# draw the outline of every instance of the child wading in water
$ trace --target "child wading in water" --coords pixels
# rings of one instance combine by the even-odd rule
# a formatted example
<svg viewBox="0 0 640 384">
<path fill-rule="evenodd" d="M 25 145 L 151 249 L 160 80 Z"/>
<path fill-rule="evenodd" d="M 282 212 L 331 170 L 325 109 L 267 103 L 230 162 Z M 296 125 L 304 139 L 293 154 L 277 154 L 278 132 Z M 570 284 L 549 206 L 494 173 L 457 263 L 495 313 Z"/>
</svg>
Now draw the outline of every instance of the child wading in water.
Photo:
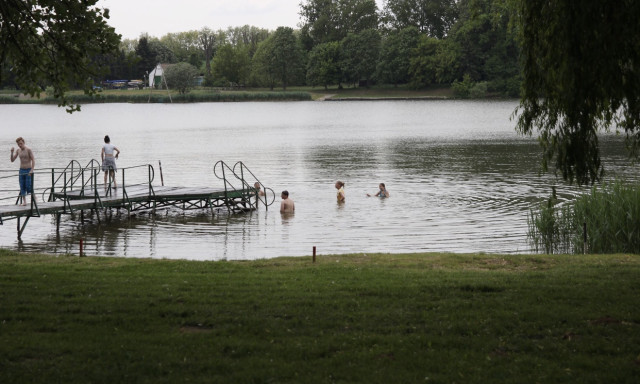
<svg viewBox="0 0 640 384">
<path fill-rule="evenodd" d="M 386 187 L 384 183 L 380 183 L 379 186 L 379 191 L 372 196 L 383 198 L 386 198 L 390 196 L 388 190 L 387 192 Z M 369 197 L 372 195 L 368 194 L 366 195 Z"/>
<path fill-rule="evenodd" d="M 338 190 L 337 195 L 337 200 L 340 204 L 341 203 L 345 201 L 345 193 L 344 188 L 345 184 L 341 181 L 337 181 L 335 185 L 335 188 Z"/>
</svg>

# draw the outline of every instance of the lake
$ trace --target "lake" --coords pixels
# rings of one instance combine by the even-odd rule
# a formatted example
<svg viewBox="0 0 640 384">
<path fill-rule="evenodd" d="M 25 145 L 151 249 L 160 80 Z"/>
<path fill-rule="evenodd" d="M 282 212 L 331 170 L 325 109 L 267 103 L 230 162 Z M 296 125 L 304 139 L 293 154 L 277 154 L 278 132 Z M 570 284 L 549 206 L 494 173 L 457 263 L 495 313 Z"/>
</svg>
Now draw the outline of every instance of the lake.
<svg viewBox="0 0 640 384">
<path fill-rule="evenodd" d="M 0 139 L 5 152 L 0 169 L 17 171 L 18 163 L 10 163 L 8 154 L 18 135 L 34 150 L 38 169 L 63 168 L 74 158 L 83 165 L 93 158 L 99 159 L 104 135 L 109 134 L 113 143 L 121 150 L 118 168 L 151 163 L 159 174 L 158 160 L 162 162 L 163 179 L 167 186 L 222 186 L 213 173 L 213 166 L 219 159 L 231 164 L 241 160 L 265 185 L 277 192 L 275 204 L 250 213 L 232 215 L 222 212 L 212 217 L 209 211 L 162 210 L 154 214 L 138 213 L 129 217 L 125 211 L 110 210 L 98 220 L 92 215 L 83 223 L 64 215 L 58 232 L 52 215 L 30 220 L 20 242 L 17 238 L 14 220 L 0 225 L 0 247 L 35 252 L 78 254 L 79 239 L 84 240 L 86 254 L 123 257 L 210 260 L 244 260 L 282 256 L 308 256 L 315 245 L 319 254 L 383 252 L 531 253 L 526 236 L 528 211 L 549 195 L 554 184 L 563 200 L 580 192 L 549 174 L 539 175 L 541 151 L 535 138 L 519 137 L 510 118 L 517 106 L 517 101 L 464 101 L 424 100 L 414 101 L 275 102 L 176 104 L 102 104 L 84 105 L 81 112 L 70 115 L 53 105 L 0 105 L 1 126 Z M 629 163 L 621 138 L 610 135 L 601 139 L 605 166 L 610 176 L 619 175 L 638 179 L 640 171 Z M 285 218 L 279 213 L 280 191 L 287 189 L 296 205 L 296 215 Z M 339 179 L 346 183 L 346 204 L 337 205 L 334 184 Z M 379 182 L 384 182 L 392 197 L 385 199 L 365 196 L 376 192 Z M 1 191 L 17 188 L 17 180 L 2 180 Z"/>
</svg>

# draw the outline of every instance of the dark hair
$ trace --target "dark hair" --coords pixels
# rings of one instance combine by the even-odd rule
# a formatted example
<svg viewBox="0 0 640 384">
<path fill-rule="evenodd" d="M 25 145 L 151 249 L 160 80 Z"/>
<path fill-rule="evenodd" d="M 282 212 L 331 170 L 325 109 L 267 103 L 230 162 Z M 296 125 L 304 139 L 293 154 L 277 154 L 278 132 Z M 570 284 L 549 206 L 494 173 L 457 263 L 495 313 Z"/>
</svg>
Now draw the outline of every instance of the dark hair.
<svg viewBox="0 0 640 384">
<path fill-rule="evenodd" d="M 344 187 L 345 185 L 345 183 L 341 181 L 337 181 L 337 184 L 341 185 L 340 186 L 340 187 Z"/>
<path fill-rule="evenodd" d="M 383 188 L 387 188 L 386 187 L 384 183 L 380 183 L 380 184 Z"/>
<path fill-rule="evenodd" d="M 289 192 L 287 190 L 283 190 L 285 191 L 282 191 L 282 195 L 287 196 L 288 198 Z"/>
<path fill-rule="evenodd" d="M 104 142 L 107 143 L 111 142 L 110 141 L 110 139 L 108 135 L 107 134 L 104 138 Z"/>
</svg>

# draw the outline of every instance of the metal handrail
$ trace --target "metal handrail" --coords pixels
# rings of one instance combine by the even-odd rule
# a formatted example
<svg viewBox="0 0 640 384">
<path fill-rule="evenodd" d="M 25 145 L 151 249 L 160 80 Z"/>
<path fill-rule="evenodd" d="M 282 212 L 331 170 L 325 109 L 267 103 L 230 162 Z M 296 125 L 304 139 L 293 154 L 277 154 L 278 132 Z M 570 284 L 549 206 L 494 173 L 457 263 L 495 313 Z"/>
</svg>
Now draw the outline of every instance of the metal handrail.
<svg viewBox="0 0 640 384">
<path fill-rule="evenodd" d="M 235 177 L 239 179 L 247 189 L 253 189 L 255 186 L 247 182 L 244 176 L 245 171 L 249 173 L 255 182 L 259 183 L 264 192 L 262 200 L 257 193 L 257 198 L 267 207 L 273 204 L 275 200 L 275 193 L 272 189 L 265 186 L 255 175 L 242 161 L 239 161 L 234 164 L 234 166 L 232 170 Z M 268 194 L 269 190 L 271 193 L 271 203 L 268 199 Z M 240 177 L 235 168 L 239 166 L 240 168 Z"/>
</svg>

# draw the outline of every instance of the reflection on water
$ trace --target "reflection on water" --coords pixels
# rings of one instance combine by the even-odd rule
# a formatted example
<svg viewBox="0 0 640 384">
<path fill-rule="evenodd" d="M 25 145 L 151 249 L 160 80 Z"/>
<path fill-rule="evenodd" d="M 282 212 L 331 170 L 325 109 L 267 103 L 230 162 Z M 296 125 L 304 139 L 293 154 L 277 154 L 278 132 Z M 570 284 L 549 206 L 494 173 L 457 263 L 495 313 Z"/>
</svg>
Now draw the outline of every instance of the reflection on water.
<svg viewBox="0 0 640 384">
<path fill-rule="evenodd" d="M 560 198 L 567 199 L 579 192 L 548 175 L 539 175 L 540 151 L 535 139 L 518 137 L 509 118 L 517 102 L 423 101 L 382 102 L 305 102 L 165 105 L 86 105 L 81 113 L 70 115 L 53 106 L 0 106 L 0 114 L 7 126 L 21 129 L 0 131 L 0 139 L 8 149 L 19 133 L 33 149 L 40 169 L 65 166 L 71 158 L 86 164 L 90 158 L 99 158 L 102 139 L 108 133 L 121 152 L 118 168 L 162 161 L 164 184 L 178 186 L 217 186 L 212 170 L 215 161 L 244 162 L 266 186 L 278 192 L 287 188 L 296 205 L 296 215 L 280 215 L 278 198 L 273 206 L 246 214 L 228 215 L 224 209 L 213 216 L 209 210 L 184 212 L 176 209 L 130 215 L 124 210 L 86 213 L 82 224 L 78 213 L 72 218 L 64 215 L 58 233 L 52 216 L 31 219 L 20 243 L 16 240 L 15 225 L 10 221 L 0 228 L 0 246 L 14 249 L 78 254 L 79 240 L 84 239 L 85 254 L 131 257 L 180 258 L 203 260 L 266 258 L 287 255 L 310 255 L 315 245 L 319 254 L 358 252 L 407 252 L 428 251 L 513 253 L 531 251 L 526 241 L 526 222 L 529 209 L 550 194 L 550 185 L 557 185 Z M 619 175 L 638 179 L 639 170 L 628 164 L 621 139 L 609 136 L 601 141 L 607 169 Z M 389 199 L 367 198 L 366 193 L 375 193 L 383 181 L 392 195 Z M 345 181 L 346 203 L 336 203 L 335 180 Z M 15 165 L 4 159 L 0 169 L 13 169 Z M 3 184 L 0 189 L 14 188 Z"/>
</svg>

